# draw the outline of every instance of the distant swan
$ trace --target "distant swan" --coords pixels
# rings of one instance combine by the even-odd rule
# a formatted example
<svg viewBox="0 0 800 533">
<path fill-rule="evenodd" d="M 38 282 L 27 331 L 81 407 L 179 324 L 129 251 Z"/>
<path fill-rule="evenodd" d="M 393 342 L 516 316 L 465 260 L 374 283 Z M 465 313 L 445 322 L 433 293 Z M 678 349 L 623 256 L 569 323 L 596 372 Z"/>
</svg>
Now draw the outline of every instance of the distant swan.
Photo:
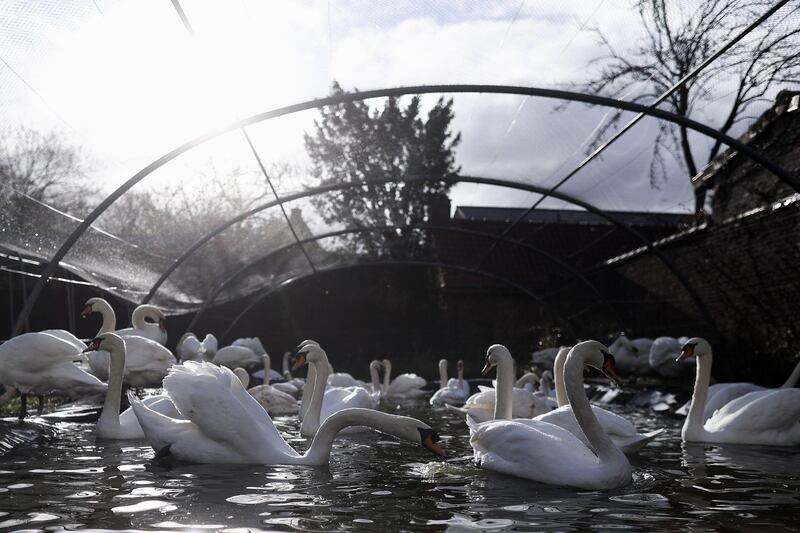
<svg viewBox="0 0 800 533">
<path fill-rule="evenodd" d="M 143 304 L 136 307 L 133 312 L 131 318 L 132 327 L 118 330 L 115 332 L 120 336 L 126 337 L 134 335 L 147 338 L 157 342 L 162 345 L 166 345 L 167 337 L 166 318 L 163 312 L 158 307 L 147 304 Z M 154 323 L 148 323 L 144 318 L 150 318 L 154 320 Z"/>
<path fill-rule="evenodd" d="M 406 373 L 398 375 L 394 380 L 391 380 L 392 362 L 387 358 L 382 361 L 384 368 L 383 396 L 390 399 L 414 399 L 429 394 L 422 389 L 428 384 L 425 379 L 413 373 Z"/>
<path fill-rule="evenodd" d="M 429 401 L 430 405 L 442 407 L 448 404 L 458 406 L 464 404 L 469 396 L 470 390 L 469 383 L 463 379 L 463 360 L 457 361 L 457 379 L 453 378 L 447 380 L 447 360 L 442 358 L 439 362 L 440 381 L 441 387 L 433 395 Z"/>
</svg>

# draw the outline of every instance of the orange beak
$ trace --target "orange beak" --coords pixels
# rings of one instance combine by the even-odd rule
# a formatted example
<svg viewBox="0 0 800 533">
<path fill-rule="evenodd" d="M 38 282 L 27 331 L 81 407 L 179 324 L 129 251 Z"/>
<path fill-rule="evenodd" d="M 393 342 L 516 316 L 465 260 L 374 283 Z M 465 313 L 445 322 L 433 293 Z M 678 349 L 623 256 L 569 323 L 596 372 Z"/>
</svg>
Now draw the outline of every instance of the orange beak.
<svg viewBox="0 0 800 533">
<path fill-rule="evenodd" d="M 491 371 L 493 367 L 493 366 L 489 360 L 487 359 L 481 373 L 483 374 L 481 375 L 487 376 Z"/>
<path fill-rule="evenodd" d="M 162 332 L 166 332 L 166 321 L 164 318 L 160 318 L 158 324 L 159 328 L 161 331 Z"/>
<path fill-rule="evenodd" d="M 297 358 L 292 366 L 292 370 L 296 370 L 303 366 L 306 362 L 306 357 L 304 353 L 299 353 L 301 354 L 298 354 Z"/>
<path fill-rule="evenodd" d="M 431 435 L 427 435 L 423 440 L 423 446 L 430 450 L 432 452 L 441 457 L 445 457 L 445 453 L 443 449 L 435 442 L 434 443 Z"/>
<path fill-rule="evenodd" d="M 93 313 L 92 305 L 90 304 L 89 304 L 85 306 L 80 314 L 81 318 L 86 318 Z"/>
<path fill-rule="evenodd" d="M 604 362 L 603 366 L 603 370 L 604 374 L 615 383 L 618 387 L 621 383 L 621 378 L 617 375 L 613 364 L 613 360 L 609 358 Z"/>
<path fill-rule="evenodd" d="M 679 355 L 676 359 L 676 363 L 682 361 L 692 356 L 694 351 L 694 346 L 687 344 L 682 349 Z"/>
</svg>

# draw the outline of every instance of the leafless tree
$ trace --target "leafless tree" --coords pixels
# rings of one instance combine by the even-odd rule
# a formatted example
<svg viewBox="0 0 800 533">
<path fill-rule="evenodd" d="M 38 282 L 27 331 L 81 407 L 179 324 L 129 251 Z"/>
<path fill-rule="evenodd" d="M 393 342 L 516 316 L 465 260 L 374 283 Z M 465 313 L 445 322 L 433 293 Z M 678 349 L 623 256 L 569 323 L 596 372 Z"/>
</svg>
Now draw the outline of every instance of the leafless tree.
<svg viewBox="0 0 800 533">
<path fill-rule="evenodd" d="M 86 160 L 78 148 L 68 144 L 56 133 L 43 134 L 31 129 L 20 128 L 0 131 L 0 198 L 9 204 L 17 204 L 25 198 L 41 202 L 78 216 L 84 213 L 87 207 L 92 202 L 94 189 L 86 177 Z"/>
<path fill-rule="evenodd" d="M 740 31 L 764 13 L 774 2 L 763 0 L 707 0 L 698 2 L 693 12 L 683 12 L 681 4 L 662 0 L 636 0 L 635 5 L 645 29 L 645 39 L 631 49 L 617 52 L 601 29 L 594 29 L 608 54 L 594 60 L 603 65 L 598 75 L 582 84 L 582 89 L 595 94 L 623 95 L 638 103 L 649 104 L 698 66 Z M 743 40 L 672 94 L 662 105 L 677 114 L 688 117 L 713 103 L 726 102 L 727 110 L 715 128 L 727 134 L 736 124 L 754 118 L 748 113 L 756 103 L 766 100 L 771 90 L 782 84 L 797 84 L 800 79 L 800 4 L 794 2 L 785 6 Z M 699 146 L 691 144 L 686 127 L 662 121 L 654 145 L 650 171 L 651 185 L 655 187 L 666 177 L 665 154 L 671 154 L 691 179 L 699 169 L 718 155 L 721 145 L 718 140 L 701 156 Z M 590 150 L 600 144 L 608 133 L 612 133 L 623 115 L 619 110 L 595 133 Z M 702 215 L 706 190 L 695 191 L 695 214 Z"/>
</svg>

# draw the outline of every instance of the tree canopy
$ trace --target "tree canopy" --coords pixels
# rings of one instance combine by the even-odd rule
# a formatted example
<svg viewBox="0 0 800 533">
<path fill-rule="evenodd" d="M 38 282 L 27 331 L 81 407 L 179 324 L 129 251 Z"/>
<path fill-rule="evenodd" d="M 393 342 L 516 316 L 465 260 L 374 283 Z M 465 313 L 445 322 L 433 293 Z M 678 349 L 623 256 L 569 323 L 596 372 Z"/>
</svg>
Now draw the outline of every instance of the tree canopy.
<svg viewBox="0 0 800 533">
<path fill-rule="evenodd" d="M 455 147 L 460 143 L 460 134 L 452 134 L 450 127 L 453 117 L 452 100 L 439 99 L 423 119 L 420 98 L 414 95 L 405 106 L 395 97 L 386 98 L 382 107 L 372 107 L 365 102 L 344 103 L 323 108 L 312 132 L 304 135 L 305 145 L 312 163 L 311 171 L 318 185 L 345 182 L 362 185 L 328 195 L 318 196 L 311 200 L 327 224 L 342 224 L 347 227 L 404 226 L 428 222 L 435 218 L 435 209 L 445 204 L 450 184 L 434 181 L 410 184 L 402 182 L 407 177 L 447 178 L 456 175 L 459 170 L 455 163 Z M 417 231 L 391 230 L 379 234 L 355 234 L 347 239 L 357 253 L 384 257 L 399 254 L 403 242 L 412 242 L 412 249 L 404 248 L 405 256 L 409 251 L 425 249 L 426 237 Z M 333 83 L 332 95 L 344 93 L 339 84 Z M 392 179 L 389 183 L 370 184 L 376 180 Z"/>
</svg>

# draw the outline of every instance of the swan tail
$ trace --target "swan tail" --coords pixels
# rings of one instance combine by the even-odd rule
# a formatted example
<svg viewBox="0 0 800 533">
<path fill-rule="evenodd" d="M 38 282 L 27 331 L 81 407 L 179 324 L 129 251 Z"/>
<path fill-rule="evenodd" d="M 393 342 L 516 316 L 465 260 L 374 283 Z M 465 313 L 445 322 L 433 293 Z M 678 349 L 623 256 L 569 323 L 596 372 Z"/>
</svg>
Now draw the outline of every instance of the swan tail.
<svg viewBox="0 0 800 533">
<path fill-rule="evenodd" d="M 665 427 L 660 429 L 626 438 L 613 438 L 614 442 L 620 450 L 627 454 L 636 453 L 658 436 L 665 432 Z"/>
</svg>

